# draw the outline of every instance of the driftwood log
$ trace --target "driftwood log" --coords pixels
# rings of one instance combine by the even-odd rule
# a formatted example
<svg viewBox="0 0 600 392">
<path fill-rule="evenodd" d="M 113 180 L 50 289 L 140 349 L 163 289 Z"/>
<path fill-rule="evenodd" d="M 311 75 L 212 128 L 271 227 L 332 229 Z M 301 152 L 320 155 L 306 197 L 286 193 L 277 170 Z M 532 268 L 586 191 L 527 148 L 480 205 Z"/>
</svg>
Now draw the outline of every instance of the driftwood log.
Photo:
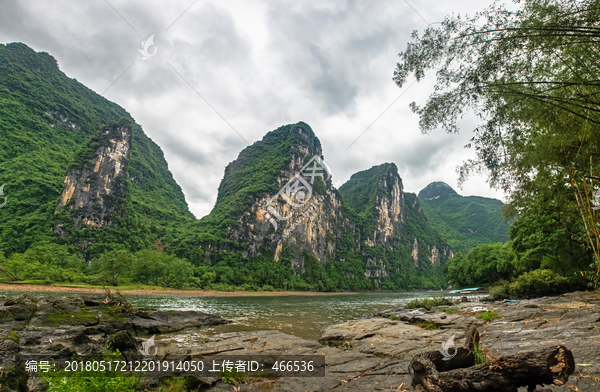
<svg viewBox="0 0 600 392">
<path fill-rule="evenodd" d="M 474 365 L 475 359 L 472 351 L 474 344 L 479 344 L 479 334 L 475 328 L 471 328 L 467 336 L 464 347 L 458 348 L 455 356 L 450 360 L 444 360 L 444 356 L 438 351 L 427 352 L 414 356 L 409 366 L 409 371 L 412 377 L 412 386 L 418 390 L 430 392 L 485 392 L 489 391 L 508 392 L 517 392 L 519 387 L 528 387 L 528 391 L 534 391 L 537 385 L 551 384 L 562 385 L 566 382 L 575 369 L 573 354 L 565 346 L 554 346 L 534 351 L 499 357 L 483 364 Z"/>
</svg>

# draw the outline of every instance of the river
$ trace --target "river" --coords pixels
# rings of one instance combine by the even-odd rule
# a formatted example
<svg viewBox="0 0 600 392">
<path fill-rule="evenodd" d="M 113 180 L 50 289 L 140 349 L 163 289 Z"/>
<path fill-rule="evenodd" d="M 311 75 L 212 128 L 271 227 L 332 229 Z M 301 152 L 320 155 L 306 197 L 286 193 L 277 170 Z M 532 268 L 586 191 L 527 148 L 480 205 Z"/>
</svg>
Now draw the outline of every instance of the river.
<svg viewBox="0 0 600 392">
<path fill-rule="evenodd" d="M 135 307 L 159 310 L 195 310 L 217 315 L 234 321 L 232 324 L 202 329 L 194 332 L 190 331 L 184 335 L 190 339 L 197 340 L 207 336 L 229 332 L 264 330 L 276 330 L 310 340 L 319 340 L 322 326 L 369 316 L 380 311 L 402 305 L 415 298 L 442 296 L 450 297 L 447 293 L 433 292 L 403 292 L 387 293 L 366 293 L 333 295 L 287 296 L 249 296 L 227 297 L 171 295 L 125 295 Z M 23 294 L 15 291 L 0 291 L 0 295 L 11 298 Z M 43 292 L 45 293 L 27 292 L 31 295 L 47 295 L 60 296 L 66 294 Z M 468 294 L 467 297 L 476 297 L 480 295 Z M 466 294 L 458 294 L 454 297 L 460 298 Z"/>
</svg>

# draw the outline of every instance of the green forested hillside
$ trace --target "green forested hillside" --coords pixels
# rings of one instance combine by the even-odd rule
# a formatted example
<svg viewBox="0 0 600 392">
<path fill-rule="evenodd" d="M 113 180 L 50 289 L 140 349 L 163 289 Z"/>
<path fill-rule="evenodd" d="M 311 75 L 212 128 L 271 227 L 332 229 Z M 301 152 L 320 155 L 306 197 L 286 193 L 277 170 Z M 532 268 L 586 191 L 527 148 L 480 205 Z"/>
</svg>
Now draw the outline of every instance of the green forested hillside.
<svg viewBox="0 0 600 392">
<path fill-rule="evenodd" d="M 5 184 L 4 192 L 9 200 L 0 211 L 0 242 L 7 256 L 15 252 L 23 252 L 33 244 L 42 240 L 54 242 L 58 240 L 52 229 L 55 220 L 54 211 L 63 188 L 63 182 L 69 168 L 78 164 L 77 158 L 85 157 L 88 144 L 106 124 L 127 118 L 133 125 L 133 140 L 127 179 L 128 191 L 126 204 L 127 232 L 135 235 L 122 238 L 122 232 L 105 239 L 116 247 L 137 248 L 148 246 L 174 223 L 192 219 L 182 192 L 169 170 L 161 149 L 148 137 L 123 108 L 97 94 L 80 83 L 61 72 L 55 59 L 47 53 L 37 53 L 23 43 L 14 43 L 5 45 L 0 44 L 0 138 L 0 185 Z"/>
<path fill-rule="evenodd" d="M 353 174 L 350 179 L 338 189 L 343 196 L 345 202 L 359 214 L 365 213 L 372 214 L 375 208 L 375 204 L 377 192 L 378 184 L 382 176 L 386 176 L 390 172 L 398 172 L 397 166 L 393 163 L 386 163 Z"/>
<path fill-rule="evenodd" d="M 454 252 L 465 252 L 472 248 L 488 243 L 508 241 L 508 224 L 504 220 L 501 212 L 503 204 L 500 200 L 476 196 L 465 197 L 458 194 L 449 186 L 442 182 L 433 182 L 419 192 L 418 196 L 427 217 L 432 226 L 439 232 L 441 236 L 452 248 Z"/>
<path fill-rule="evenodd" d="M 356 174 L 339 191 L 331 187 L 330 177 L 316 177 L 310 186 L 312 197 L 302 214 L 296 213 L 294 220 L 305 222 L 286 239 L 282 230 L 295 230 L 291 220 L 274 229 L 263 211 L 265 204 L 314 157 L 323 158 L 320 142 L 309 125 L 301 122 L 280 127 L 245 149 L 225 170 L 214 209 L 205 217 L 196 221 L 188 209 L 182 191 L 171 175 L 161 150 L 123 108 L 111 102 L 61 72 L 55 59 L 47 53 L 37 53 L 22 43 L 0 45 L 0 183 L 9 201 L 0 210 L 0 279 L 12 281 L 73 282 L 119 284 L 138 283 L 177 287 L 196 287 L 229 290 L 235 288 L 317 290 L 321 291 L 437 288 L 446 286 L 441 266 L 451 252 L 448 246 L 428 223 L 414 194 L 404 195 L 395 164 L 387 163 Z M 289 207 L 281 197 L 274 205 L 282 211 Z"/>
</svg>

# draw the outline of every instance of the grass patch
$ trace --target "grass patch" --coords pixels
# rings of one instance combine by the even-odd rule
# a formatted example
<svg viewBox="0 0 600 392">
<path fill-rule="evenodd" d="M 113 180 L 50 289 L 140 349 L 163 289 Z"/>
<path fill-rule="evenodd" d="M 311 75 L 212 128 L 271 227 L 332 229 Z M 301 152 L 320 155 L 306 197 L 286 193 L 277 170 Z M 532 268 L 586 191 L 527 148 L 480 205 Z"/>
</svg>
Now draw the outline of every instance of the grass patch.
<svg viewBox="0 0 600 392">
<path fill-rule="evenodd" d="M 96 313 L 90 312 L 86 309 L 73 313 L 67 310 L 63 309 L 55 309 L 55 311 L 43 317 L 44 325 L 52 327 L 57 327 L 61 325 L 93 325 L 97 323 Z"/>
<path fill-rule="evenodd" d="M 20 343 L 20 335 L 16 332 L 12 330 L 10 330 L 9 333 L 10 337 L 0 338 L 0 340 L 11 340 L 18 344 Z"/>
<path fill-rule="evenodd" d="M 460 312 L 461 309 L 448 307 L 440 307 L 439 310 L 448 314 L 452 314 Z"/>
<path fill-rule="evenodd" d="M 486 350 L 481 349 L 480 345 L 476 344 L 475 344 L 472 351 L 471 352 L 474 356 L 475 361 L 475 365 L 482 364 L 487 362 L 487 359 Z"/>
<path fill-rule="evenodd" d="M 491 321 L 498 318 L 502 318 L 501 317 L 498 313 L 491 311 L 485 311 L 487 312 L 483 312 L 476 315 L 477 318 L 480 319 L 488 321 Z"/>
<path fill-rule="evenodd" d="M 453 305 L 453 302 L 449 299 L 442 297 L 437 297 L 433 298 L 423 298 L 415 299 L 409 302 L 405 305 L 405 309 L 412 309 L 425 308 L 430 311 L 434 306 L 446 306 Z"/>
<path fill-rule="evenodd" d="M 396 314 L 391 314 L 388 318 L 391 320 L 397 320 L 397 318 Z"/>
<path fill-rule="evenodd" d="M 240 372 L 235 369 L 234 367 L 234 369 L 222 371 L 220 372 L 220 376 L 224 383 L 229 384 L 233 384 L 233 385 L 247 381 L 246 380 L 246 375 L 244 372 Z"/>
<path fill-rule="evenodd" d="M 136 384 L 139 378 L 138 376 L 120 377 L 120 372 L 113 369 L 106 371 L 86 371 L 78 372 L 76 376 L 72 373 L 61 370 L 52 375 L 41 373 L 42 376 L 48 384 L 48 392 L 101 392 L 108 391 L 131 392 L 136 392 Z M 111 355 L 105 353 L 105 361 L 109 361 L 120 360 L 121 353 L 117 350 Z"/>
<path fill-rule="evenodd" d="M 416 324 L 417 326 L 426 330 L 435 330 L 439 329 L 439 327 L 434 321 L 428 320 L 430 321 L 420 322 Z"/>
</svg>

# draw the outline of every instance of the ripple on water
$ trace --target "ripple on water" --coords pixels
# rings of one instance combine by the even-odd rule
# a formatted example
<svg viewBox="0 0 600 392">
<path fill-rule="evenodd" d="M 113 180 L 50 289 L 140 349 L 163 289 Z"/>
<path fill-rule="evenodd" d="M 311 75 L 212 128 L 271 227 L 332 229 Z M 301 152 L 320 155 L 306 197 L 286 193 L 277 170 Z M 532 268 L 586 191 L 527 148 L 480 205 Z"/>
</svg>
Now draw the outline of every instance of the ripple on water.
<svg viewBox="0 0 600 392">
<path fill-rule="evenodd" d="M 265 330 L 277 330 L 311 340 L 319 340 L 322 326 L 368 316 L 383 310 L 400 306 L 413 299 L 418 298 L 438 296 L 450 296 L 446 293 L 434 292 L 402 292 L 398 293 L 362 293 L 350 295 L 273 296 L 269 297 L 250 296 L 246 297 L 205 297 L 176 295 L 125 295 L 134 306 L 158 310 L 195 310 L 217 315 L 235 321 L 231 324 L 215 327 L 203 328 L 197 332 L 186 332 L 182 334 L 172 334 L 173 338 L 184 340 L 173 342 L 179 344 L 191 344 L 202 341 L 206 336 L 229 332 Z M 0 292 L 1 296 L 14 297 L 22 294 L 17 292 Z M 65 294 L 57 293 L 28 293 L 35 295 L 47 295 L 60 296 Z M 467 294 L 470 299 L 480 295 Z M 458 294 L 454 297 L 462 297 L 466 294 Z"/>
</svg>

